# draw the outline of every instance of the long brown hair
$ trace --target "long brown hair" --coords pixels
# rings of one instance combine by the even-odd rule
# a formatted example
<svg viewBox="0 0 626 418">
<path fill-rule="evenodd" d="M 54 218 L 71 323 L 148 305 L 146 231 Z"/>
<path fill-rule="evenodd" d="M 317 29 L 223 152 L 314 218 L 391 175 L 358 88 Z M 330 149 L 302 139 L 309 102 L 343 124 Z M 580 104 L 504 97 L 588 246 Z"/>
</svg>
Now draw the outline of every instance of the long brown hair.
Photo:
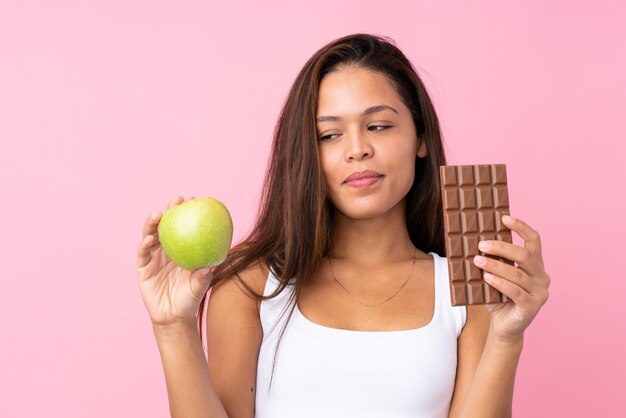
<svg viewBox="0 0 626 418">
<path fill-rule="evenodd" d="M 406 220 L 410 238 L 414 246 L 424 252 L 434 252 L 445 257 L 443 221 L 439 184 L 439 166 L 446 164 L 439 122 L 426 88 L 411 63 L 390 38 L 360 33 L 336 39 L 319 50 L 306 62 L 290 90 L 275 128 L 270 158 L 264 181 L 258 215 L 250 234 L 232 249 L 223 263 L 214 268 L 211 288 L 233 275 L 258 302 L 275 297 L 288 285 L 295 285 L 289 300 L 290 320 L 305 279 L 331 250 L 331 233 L 333 226 L 333 207 L 327 196 L 326 188 L 318 152 L 318 135 L 315 123 L 319 85 L 324 76 L 347 65 L 353 65 L 385 75 L 411 112 L 419 140 L 426 141 L 427 157 L 415 159 L 415 178 L 406 200 Z M 247 267 L 264 261 L 281 283 L 274 293 L 266 296 L 257 293 L 237 274 Z M 202 336 L 202 319 L 206 294 L 198 311 L 199 331 Z M 287 323 L 280 334 L 274 355 L 273 374 L 278 347 Z"/>
</svg>

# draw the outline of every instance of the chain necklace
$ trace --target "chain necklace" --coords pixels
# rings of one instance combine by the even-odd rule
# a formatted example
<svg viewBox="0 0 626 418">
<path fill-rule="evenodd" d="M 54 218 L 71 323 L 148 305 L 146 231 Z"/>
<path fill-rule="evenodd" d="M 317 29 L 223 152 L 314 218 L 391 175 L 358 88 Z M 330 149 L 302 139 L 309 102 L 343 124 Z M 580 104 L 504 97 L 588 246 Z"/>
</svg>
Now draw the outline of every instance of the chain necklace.
<svg viewBox="0 0 626 418">
<path fill-rule="evenodd" d="M 377 304 L 365 304 L 361 302 L 357 301 L 353 294 L 346 289 L 336 278 L 332 266 L 332 262 L 330 256 L 328 257 L 333 278 L 346 292 L 352 296 L 354 302 L 363 306 L 370 307 L 376 307 L 381 305 L 385 303 L 399 293 L 402 288 L 406 285 L 412 274 L 414 266 L 416 259 L 415 255 L 413 255 L 413 261 L 410 273 L 406 280 L 398 290 L 392 295 L 381 303 Z"/>
</svg>

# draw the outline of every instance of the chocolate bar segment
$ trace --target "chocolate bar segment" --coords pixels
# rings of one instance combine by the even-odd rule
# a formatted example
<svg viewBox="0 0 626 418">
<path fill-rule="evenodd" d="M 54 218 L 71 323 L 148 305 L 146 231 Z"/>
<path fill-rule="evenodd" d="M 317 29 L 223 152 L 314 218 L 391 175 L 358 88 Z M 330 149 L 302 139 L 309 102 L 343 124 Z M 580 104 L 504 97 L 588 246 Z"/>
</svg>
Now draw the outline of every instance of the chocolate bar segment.
<svg viewBox="0 0 626 418">
<path fill-rule="evenodd" d="M 483 278 L 484 271 L 475 265 L 473 261 L 475 255 L 480 255 L 514 265 L 510 260 L 484 253 L 478 249 L 478 242 L 482 240 L 499 240 L 512 243 L 511 231 L 501 223 L 502 216 L 509 213 L 509 205 L 506 170 L 506 164 L 492 164 L 490 165 L 472 165 L 440 166 L 440 180 L 442 197 L 446 252 L 448 265 L 452 306 L 465 306 L 507 302 L 509 298 L 485 282 Z"/>
</svg>

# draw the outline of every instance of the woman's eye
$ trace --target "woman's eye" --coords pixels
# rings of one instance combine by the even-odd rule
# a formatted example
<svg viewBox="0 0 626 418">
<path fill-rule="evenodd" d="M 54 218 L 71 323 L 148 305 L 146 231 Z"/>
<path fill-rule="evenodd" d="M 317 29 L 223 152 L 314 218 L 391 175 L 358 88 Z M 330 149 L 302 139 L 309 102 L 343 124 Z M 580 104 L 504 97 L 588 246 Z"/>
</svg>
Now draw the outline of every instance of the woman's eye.
<svg viewBox="0 0 626 418">
<path fill-rule="evenodd" d="M 368 128 L 383 128 L 381 129 L 376 129 L 373 131 L 379 131 L 383 130 L 387 128 L 389 128 L 392 126 L 382 125 L 373 125 Z"/>
<path fill-rule="evenodd" d="M 373 125 L 368 127 L 368 130 L 375 132 L 383 131 L 384 130 L 393 126 L 389 125 Z M 330 135 L 326 135 L 319 138 L 320 141 L 324 141 L 330 139 L 332 139 L 332 137 L 340 135 L 341 134 L 328 134 Z M 381 129 L 376 129 L 379 128 Z"/>
</svg>

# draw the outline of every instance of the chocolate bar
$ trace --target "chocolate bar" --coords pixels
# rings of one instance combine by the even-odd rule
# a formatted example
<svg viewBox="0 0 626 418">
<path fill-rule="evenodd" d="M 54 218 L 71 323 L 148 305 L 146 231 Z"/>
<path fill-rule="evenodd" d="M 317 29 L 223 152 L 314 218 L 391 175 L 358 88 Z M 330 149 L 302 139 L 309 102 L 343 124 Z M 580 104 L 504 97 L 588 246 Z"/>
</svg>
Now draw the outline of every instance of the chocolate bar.
<svg viewBox="0 0 626 418">
<path fill-rule="evenodd" d="M 476 305 L 507 302 L 509 298 L 485 282 L 483 278 L 484 271 L 475 265 L 473 260 L 475 255 L 480 255 L 514 265 L 510 260 L 484 253 L 478 249 L 478 242 L 482 240 L 499 240 L 512 243 L 511 230 L 502 224 L 502 216 L 509 213 L 509 205 L 506 170 L 506 164 L 492 164 L 490 165 L 458 165 L 440 166 L 440 181 L 442 197 L 446 252 L 448 265 L 452 306 Z"/>
</svg>

